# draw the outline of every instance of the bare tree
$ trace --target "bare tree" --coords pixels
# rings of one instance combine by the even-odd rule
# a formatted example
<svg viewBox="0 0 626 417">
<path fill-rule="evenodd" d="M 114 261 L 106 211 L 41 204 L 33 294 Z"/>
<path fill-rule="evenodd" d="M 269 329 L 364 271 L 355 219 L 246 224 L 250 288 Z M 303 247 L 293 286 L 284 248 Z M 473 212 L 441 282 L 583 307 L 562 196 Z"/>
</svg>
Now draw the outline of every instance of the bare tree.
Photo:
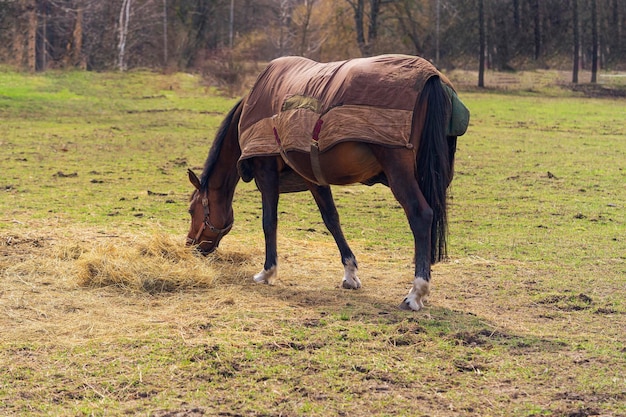
<svg viewBox="0 0 626 417">
<path fill-rule="evenodd" d="M 402 33 L 411 41 L 413 49 L 413 53 L 417 55 L 424 55 L 425 51 L 425 45 L 424 45 L 426 34 L 429 29 L 424 19 L 429 16 L 425 9 L 427 6 L 422 2 L 417 2 L 413 0 L 402 0 L 394 2 L 394 8 L 399 27 Z"/>
<path fill-rule="evenodd" d="M 278 54 L 282 56 L 289 52 L 292 48 L 294 37 L 291 26 L 292 20 L 292 13 L 295 1 L 293 0 L 278 0 L 277 16 L 278 24 L 278 33 L 275 35 L 273 40 L 278 50 Z"/>
<path fill-rule="evenodd" d="M 580 28 L 579 21 L 578 4 L 578 0 L 571 0 L 572 4 L 572 14 L 573 36 L 573 60 L 572 83 L 578 83 L 578 77 L 580 62 Z"/>
<path fill-rule="evenodd" d="M 479 31 L 479 62 L 478 83 L 478 87 L 483 88 L 485 87 L 484 79 L 485 65 L 485 45 L 486 41 L 485 30 L 484 2 L 485 0 L 478 0 L 478 9 Z"/>
<path fill-rule="evenodd" d="M 166 67 L 168 62 L 168 30 L 167 7 L 167 0 L 163 0 L 163 66 Z"/>
<path fill-rule="evenodd" d="M 592 36 L 592 58 L 591 79 L 591 83 L 597 83 L 598 59 L 598 51 L 599 47 L 598 30 L 597 5 L 597 0 L 591 0 L 591 14 Z"/>
<path fill-rule="evenodd" d="M 298 43 L 296 47 L 296 51 L 299 55 L 306 56 L 310 56 L 318 51 L 326 38 L 321 32 L 321 25 L 315 23 L 313 12 L 318 0 L 304 0 L 303 4 L 300 5 L 294 9 L 293 18 L 294 27 L 298 34 Z"/>
<path fill-rule="evenodd" d="M 15 66 L 21 67 L 23 66 L 24 56 L 24 44 L 25 40 L 24 31 L 24 26 L 23 11 L 26 5 L 24 0 L 16 3 L 14 9 L 13 8 L 14 19 L 11 32 L 11 41 L 12 39 L 11 50 L 9 54 Z"/>
<path fill-rule="evenodd" d="M 622 39 L 623 33 L 624 16 L 624 12 L 620 10 L 618 0 L 613 0 L 611 9 L 612 11 L 611 15 L 612 17 L 611 25 L 613 29 L 614 36 L 612 38 L 614 42 L 614 49 L 619 53 L 624 51 L 624 40 Z"/>
<path fill-rule="evenodd" d="M 234 16 L 235 4 L 235 0 L 230 0 L 229 17 L 229 42 L 228 44 L 231 49 L 233 48 L 234 40 Z"/>
<path fill-rule="evenodd" d="M 354 13 L 354 17 L 357 43 L 362 56 L 371 56 L 374 52 L 374 47 L 378 34 L 378 18 L 383 0 L 369 0 L 369 13 L 367 13 L 365 5 L 365 0 L 346 0 L 352 8 Z M 368 24 L 367 39 L 365 32 L 365 18 L 368 17 Z"/>
<path fill-rule="evenodd" d="M 26 11 L 28 23 L 27 42 L 27 68 L 33 73 L 36 69 L 36 52 L 37 30 L 38 23 L 37 16 L 37 5 L 36 0 L 28 0 L 26 4 Z"/>
<path fill-rule="evenodd" d="M 591 69 L 596 79 L 599 68 L 622 68 L 626 59 L 626 0 L 479 0 L 417 0 L 190 0 L 0 0 L 0 63 L 31 71 L 63 67 L 78 67 L 99 70 L 117 68 L 121 70 L 138 66 L 151 67 L 176 64 L 181 68 L 200 68 L 209 56 L 219 57 L 222 49 L 236 50 L 241 59 L 266 60 L 282 54 L 294 53 L 322 59 L 335 59 L 391 52 L 414 53 L 435 60 L 438 65 L 465 65 L 475 62 L 478 46 L 483 48 L 480 58 L 483 72 L 492 62 L 496 69 L 508 69 L 534 60 L 552 68 L 565 60 L 573 65 L 572 80 L 576 79 L 575 69 Z"/>
<path fill-rule="evenodd" d="M 436 0 L 436 16 L 435 21 L 436 19 L 435 40 L 435 63 L 440 63 L 440 52 L 441 18 L 441 0 Z"/>
<path fill-rule="evenodd" d="M 53 5 L 63 9 L 67 15 L 67 19 L 71 21 L 73 16 L 73 21 L 67 25 L 72 34 L 67 37 L 63 60 L 66 66 L 77 66 L 82 68 L 86 68 L 86 63 L 83 54 L 84 28 L 84 21 L 85 11 L 89 6 L 90 0 L 74 0 L 69 4 L 58 4 L 59 2 L 52 1 Z"/>
<path fill-rule="evenodd" d="M 491 14 L 494 27 L 494 32 L 498 34 L 492 41 L 493 53 L 493 60 L 494 66 L 497 70 L 502 71 L 512 70 L 509 64 L 511 53 L 510 54 L 509 28 L 510 24 L 508 20 L 509 16 L 507 12 L 509 11 L 509 4 L 497 2 L 492 2 L 492 12 Z"/>
<path fill-rule="evenodd" d="M 122 0 L 117 23 L 117 57 L 116 66 L 121 71 L 125 71 L 128 67 L 131 60 L 137 65 L 151 65 L 160 64 L 160 59 L 155 60 L 153 56 L 163 56 L 163 44 L 157 39 L 163 39 L 167 36 L 163 21 L 166 12 L 164 8 L 167 4 L 160 0 Z"/>
<path fill-rule="evenodd" d="M 126 47 L 128 35 L 128 30 L 130 18 L 130 13 L 132 0 L 123 0 L 121 5 L 119 17 L 118 36 L 118 69 L 121 71 L 125 71 L 127 66 L 125 59 L 126 51 Z"/>
<path fill-rule="evenodd" d="M 537 60 L 540 58 L 542 51 L 542 43 L 541 20 L 541 5 L 540 0 L 531 0 L 531 4 L 534 26 L 534 38 L 533 36 L 534 44 L 534 59 Z"/>
<path fill-rule="evenodd" d="M 521 7 L 520 0 L 513 0 L 513 20 L 515 29 L 518 31 L 521 29 Z"/>
</svg>

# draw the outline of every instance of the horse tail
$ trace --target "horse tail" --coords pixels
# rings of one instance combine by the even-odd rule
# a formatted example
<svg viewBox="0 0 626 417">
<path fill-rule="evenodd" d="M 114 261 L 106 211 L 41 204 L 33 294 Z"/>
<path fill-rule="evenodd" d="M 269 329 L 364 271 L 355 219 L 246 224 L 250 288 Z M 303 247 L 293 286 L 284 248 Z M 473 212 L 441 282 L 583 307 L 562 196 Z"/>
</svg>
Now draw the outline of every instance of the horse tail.
<svg viewBox="0 0 626 417">
<path fill-rule="evenodd" d="M 439 76 L 433 76 L 426 82 L 417 105 L 417 110 L 425 111 L 423 126 L 417 154 L 417 177 L 419 186 L 427 202 L 433 211 L 433 222 L 431 228 L 431 264 L 443 260 L 447 255 L 446 239 L 447 235 L 447 189 L 451 179 L 451 163 L 446 132 L 446 124 L 449 119 L 451 108 L 450 100 L 443 88 Z"/>
</svg>

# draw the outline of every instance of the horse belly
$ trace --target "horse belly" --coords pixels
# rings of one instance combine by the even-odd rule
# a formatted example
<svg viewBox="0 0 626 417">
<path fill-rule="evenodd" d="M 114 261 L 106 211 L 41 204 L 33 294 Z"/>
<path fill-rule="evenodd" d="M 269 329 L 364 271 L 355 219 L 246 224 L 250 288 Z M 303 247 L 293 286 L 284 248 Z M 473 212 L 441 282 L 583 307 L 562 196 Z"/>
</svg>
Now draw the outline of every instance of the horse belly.
<svg viewBox="0 0 626 417">
<path fill-rule="evenodd" d="M 320 155 L 320 166 L 328 183 L 338 185 L 344 185 L 363 182 L 377 175 L 381 172 L 381 167 L 377 159 L 368 144 L 359 142 L 343 142 L 334 146 Z"/>
</svg>

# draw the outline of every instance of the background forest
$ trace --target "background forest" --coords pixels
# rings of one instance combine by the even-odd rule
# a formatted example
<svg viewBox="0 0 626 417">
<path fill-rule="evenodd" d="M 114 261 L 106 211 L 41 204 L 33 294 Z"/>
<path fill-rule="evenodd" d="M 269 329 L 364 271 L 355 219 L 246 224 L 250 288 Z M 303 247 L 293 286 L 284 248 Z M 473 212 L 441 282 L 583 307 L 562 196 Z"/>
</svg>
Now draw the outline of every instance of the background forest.
<svg viewBox="0 0 626 417">
<path fill-rule="evenodd" d="M 278 56 L 291 54 L 326 61 L 385 53 L 405 53 L 423 56 L 442 68 L 478 69 L 481 61 L 485 68 L 501 71 L 541 68 L 623 70 L 626 65 L 626 2 L 622 0 L 105 0 L 0 0 L 0 63 L 32 71 L 76 67 L 91 70 L 125 69 L 140 67 L 204 71 L 232 83 L 246 63 L 267 61 Z"/>
</svg>

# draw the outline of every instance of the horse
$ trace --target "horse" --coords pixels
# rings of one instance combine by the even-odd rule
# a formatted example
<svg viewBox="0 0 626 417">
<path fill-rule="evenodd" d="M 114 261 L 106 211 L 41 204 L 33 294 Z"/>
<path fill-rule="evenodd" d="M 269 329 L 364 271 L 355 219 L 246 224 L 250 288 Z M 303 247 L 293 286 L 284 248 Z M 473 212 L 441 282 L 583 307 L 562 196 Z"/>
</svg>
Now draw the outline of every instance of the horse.
<svg viewBox="0 0 626 417">
<path fill-rule="evenodd" d="M 430 290 L 431 265 L 446 258 L 447 212 L 447 190 L 453 178 L 457 136 L 464 134 L 469 122 L 469 112 L 459 99 L 449 80 L 427 61 L 419 57 L 400 55 L 383 55 L 328 63 L 320 63 L 299 57 L 284 57 L 273 60 L 259 76 L 251 90 L 229 111 L 218 130 L 199 178 L 190 168 L 187 176 L 194 187 L 189 208 L 191 223 L 186 242 L 205 255 L 212 253 L 233 227 L 234 218 L 233 207 L 234 191 L 240 179 L 247 182 L 254 180 L 261 195 L 265 254 L 263 269 L 252 278 L 254 282 L 271 284 L 277 275 L 277 209 L 280 193 L 308 191 L 312 194 L 326 227 L 336 242 L 344 269 L 341 287 L 345 289 L 361 289 L 356 258 L 344 236 L 330 186 L 360 183 L 370 185 L 381 183 L 388 187 L 404 210 L 414 239 L 414 272 L 412 288 L 400 304 L 401 309 L 419 311 Z"/>
</svg>

